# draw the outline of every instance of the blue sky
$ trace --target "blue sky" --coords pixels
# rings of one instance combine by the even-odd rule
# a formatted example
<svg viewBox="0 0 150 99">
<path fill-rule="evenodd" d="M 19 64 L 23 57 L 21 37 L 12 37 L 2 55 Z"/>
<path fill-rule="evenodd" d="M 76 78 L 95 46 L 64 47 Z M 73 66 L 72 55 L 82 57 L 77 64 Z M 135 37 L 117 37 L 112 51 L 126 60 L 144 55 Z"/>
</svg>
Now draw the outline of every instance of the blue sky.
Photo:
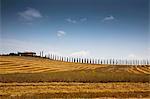
<svg viewBox="0 0 150 99">
<path fill-rule="evenodd" d="M 43 50 L 45 54 L 52 53 L 59 55 L 77 57 L 105 58 L 143 58 L 149 58 L 150 54 L 150 47 L 149 16 L 149 0 L 1 0 L 1 47 L 0 52 L 5 53 L 21 51 L 34 51 L 38 53 Z"/>
</svg>

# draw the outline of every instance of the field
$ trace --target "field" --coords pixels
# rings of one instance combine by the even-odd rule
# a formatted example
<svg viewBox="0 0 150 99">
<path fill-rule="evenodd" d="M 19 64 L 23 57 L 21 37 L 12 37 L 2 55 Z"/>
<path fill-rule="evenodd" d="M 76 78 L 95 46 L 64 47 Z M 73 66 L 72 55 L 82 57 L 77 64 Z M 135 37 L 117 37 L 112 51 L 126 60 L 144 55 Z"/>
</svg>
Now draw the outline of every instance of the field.
<svg viewBox="0 0 150 99">
<path fill-rule="evenodd" d="M 150 88 L 148 83 L 67 83 L 61 82 L 63 83 L 52 82 L 54 83 L 1 83 L 0 86 L 0 94 L 2 98 L 6 98 L 17 99 L 17 98 L 24 99 L 36 99 L 43 98 L 41 99 L 50 98 L 72 98 L 87 98 L 108 97 L 114 97 L 119 98 L 121 97 L 126 98 L 130 97 L 131 98 L 142 98 L 142 97 L 146 98 L 150 97 L 149 92 L 150 94 Z"/>
<path fill-rule="evenodd" d="M 150 94 L 150 88 L 149 84 L 150 78 L 150 66 L 139 66 L 117 65 L 102 65 L 90 64 L 70 63 L 64 62 L 51 60 L 43 58 L 35 57 L 4 56 L 0 56 L 0 98 L 15 98 L 13 99 L 20 98 L 31 98 L 35 99 L 42 98 L 51 98 L 56 97 L 69 98 L 73 97 L 74 98 L 79 97 L 83 98 L 98 97 L 126 97 L 124 98 L 133 97 L 139 98 L 142 97 L 150 97 L 149 92 Z"/>
</svg>

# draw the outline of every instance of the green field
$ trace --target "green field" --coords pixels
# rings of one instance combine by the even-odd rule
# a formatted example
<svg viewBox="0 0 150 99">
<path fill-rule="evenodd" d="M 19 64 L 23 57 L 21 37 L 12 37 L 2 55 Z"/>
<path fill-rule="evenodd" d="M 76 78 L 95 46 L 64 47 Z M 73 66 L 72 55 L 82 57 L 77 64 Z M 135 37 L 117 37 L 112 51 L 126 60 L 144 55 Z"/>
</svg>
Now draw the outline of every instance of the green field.
<svg viewBox="0 0 150 99">
<path fill-rule="evenodd" d="M 94 97 L 127 97 L 125 98 L 132 97 L 150 97 L 149 93 L 150 91 L 149 80 L 150 82 L 150 66 L 146 65 L 139 66 L 117 65 L 103 65 L 89 64 L 71 63 L 51 60 L 43 58 L 35 57 L 4 56 L 0 56 L 0 98 L 21 98 L 31 98 L 35 99 L 40 98 L 48 98 L 61 97 L 66 98 L 66 97 L 70 98 L 89 97 L 89 98 Z"/>
</svg>

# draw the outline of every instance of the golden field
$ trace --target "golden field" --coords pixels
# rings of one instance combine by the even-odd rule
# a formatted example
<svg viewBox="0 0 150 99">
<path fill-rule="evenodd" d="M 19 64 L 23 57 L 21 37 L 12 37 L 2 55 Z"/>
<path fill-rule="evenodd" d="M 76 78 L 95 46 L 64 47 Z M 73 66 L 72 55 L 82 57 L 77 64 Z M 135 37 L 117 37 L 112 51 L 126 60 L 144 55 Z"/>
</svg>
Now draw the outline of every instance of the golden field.
<svg viewBox="0 0 150 99">
<path fill-rule="evenodd" d="M 74 63 L 68 62 L 56 61 L 48 59 L 41 58 L 35 57 L 11 56 L 0 56 L 0 68 L 1 74 L 16 73 L 32 73 L 49 72 L 57 72 L 68 71 L 87 70 L 104 69 L 104 71 L 115 72 L 127 72 L 137 74 L 150 74 L 150 66 L 138 66 L 120 65 L 116 65 L 93 64 L 88 64 Z"/>
<path fill-rule="evenodd" d="M 0 56 L 0 82 L 48 82 L 74 82 L 149 82 L 150 74 L 150 66 L 138 66 L 118 65 L 103 65 L 89 64 L 73 63 L 57 61 L 52 60 L 43 58 L 35 57 L 26 57 L 20 56 L 22 57 L 16 56 Z"/>
<path fill-rule="evenodd" d="M 1 98 L 14 99 L 40 99 L 59 98 L 96 98 L 100 97 L 102 98 L 106 97 L 123 98 L 140 98 L 144 97 L 145 98 L 149 98 L 150 96 L 150 88 L 149 83 L 73 83 L 57 82 L 53 82 L 51 83 L 0 83 L 0 92 Z"/>
<path fill-rule="evenodd" d="M 84 98 L 113 97 L 120 98 L 122 97 L 127 98 L 131 97 L 136 98 L 150 98 L 150 87 L 149 83 L 150 79 L 150 66 L 146 65 L 140 66 L 116 65 L 102 65 L 90 64 L 72 63 L 57 61 L 37 57 L 9 56 L 0 56 L 0 98 L 17 99 L 15 98 L 24 99 L 29 99 L 54 98 Z"/>
</svg>

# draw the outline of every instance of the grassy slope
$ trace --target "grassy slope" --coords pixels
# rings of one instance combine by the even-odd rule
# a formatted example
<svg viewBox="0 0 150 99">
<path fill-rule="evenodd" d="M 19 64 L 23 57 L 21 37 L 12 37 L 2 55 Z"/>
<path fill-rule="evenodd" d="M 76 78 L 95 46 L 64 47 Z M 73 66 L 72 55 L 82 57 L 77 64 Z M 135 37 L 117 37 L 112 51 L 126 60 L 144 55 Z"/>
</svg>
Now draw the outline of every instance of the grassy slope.
<svg viewBox="0 0 150 99">
<path fill-rule="evenodd" d="M 0 82 L 60 82 L 58 81 L 67 82 L 149 82 L 150 78 L 150 70 L 149 66 L 138 66 L 140 67 L 132 66 L 120 66 L 100 65 L 87 64 L 71 63 L 57 61 L 54 61 L 46 59 L 30 57 L 26 57 L 6 56 L 1 56 L 0 59 L 1 63 L 0 64 Z"/>
</svg>

